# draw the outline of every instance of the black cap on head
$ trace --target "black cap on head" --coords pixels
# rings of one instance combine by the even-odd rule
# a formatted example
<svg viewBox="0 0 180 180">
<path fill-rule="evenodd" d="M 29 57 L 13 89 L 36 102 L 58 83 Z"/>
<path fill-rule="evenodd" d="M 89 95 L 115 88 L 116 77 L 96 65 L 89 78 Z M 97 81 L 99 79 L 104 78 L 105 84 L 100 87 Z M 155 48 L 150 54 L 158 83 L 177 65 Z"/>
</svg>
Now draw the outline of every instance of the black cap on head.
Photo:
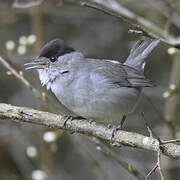
<svg viewBox="0 0 180 180">
<path fill-rule="evenodd" d="M 48 57 L 46 58 L 54 57 L 58 57 L 71 52 L 75 51 L 72 47 L 68 46 L 64 43 L 65 42 L 59 39 L 54 39 L 56 40 L 52 40 L 46 44 L 45 45 L 42 49 L 39 57 Z"/>
</svg>

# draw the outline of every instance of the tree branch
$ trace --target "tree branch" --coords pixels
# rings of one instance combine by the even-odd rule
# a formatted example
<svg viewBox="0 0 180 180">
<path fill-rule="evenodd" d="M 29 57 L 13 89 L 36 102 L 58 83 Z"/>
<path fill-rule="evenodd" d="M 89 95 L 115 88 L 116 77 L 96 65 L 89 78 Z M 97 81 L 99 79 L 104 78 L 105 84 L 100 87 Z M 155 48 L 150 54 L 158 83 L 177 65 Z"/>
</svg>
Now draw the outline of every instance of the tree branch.
<svg viewBox="0 0 180 180">
<path fill-rule="evenodd" d="M 163 29 L 156 25 L 152 22 L 146 19 L 145 18 L 135 14 L 133 11 L 131 11 L 123 6 L 118 2 L 114 0 L 109 1 L 95 0 L 90 0 L 87 2 L 82 2 L 81 5 L 84 6 L 98 10 L 104 13 L 117 18 L 120 19 L 136 31 L 133 31 L 134 33 L 139 32 L 137 33 L 147 37 L 153 38 L 157 38 L 161 40 L 164 43 L 170 46 L 177 47 L 175 48 L 180 48 L 180 41 L 176 38 L 169 34 L 165 33 Z M 132 31 L 131 29 L 130 33 Z"/>
<path fill-rule="evenodd" d="M 106 127 L 100 124 L 98 124 L 94 122 L 93 123 L 85 120 L 79 120 L 67 121 L 66 126 L 63 125 L 66 120 L 67 119 L 62 116 L 51 113 L 45 112 L 23 107 L 19 107 L 6 104 L 0 103 L 0 119 L 3 120 L 10 120 L 18 122 L 24 122 L 42 125 L 52 128 L 62 129 L 64 130 L 71 131 L 92 136 L 102 139 L 112 144 L 112 140 L 111 140 L 113 129 L 109 128 Z M 114 144 L 118 146 L 122 145 L 131 147 L 158 152 L 158 144 L 159 144 L 157 139 L 151 137 L 147 137 L 143 135 L 132 132 L 128 132 L 124 131 L 121 130 L 116 133 L 113 139 L 114 141 L 113 145 Z M 180 159 L 180 146 L 175 144 L 169 143 L 171 144 L 165 144 L 161 146 L 161 153 L 172 158 L 176 159 Z"/>
<path fill-rule="evenodd" d="M 33 87 L 31 85 L 23 76 L 24 75 L 20 75 L 5 59 L 0 56 L 0 63 L 12 73 L 12 75 L 13 75 L 18 79 L 26 86 L 32 90 L 32 91 L 35 95 L 35 97 L 39 98 L 43 101 L 45 101 L 45 98 L 41 95 L 39 91 Z"/>
<path fill-rule="evenodd" d="M 172 12 L 171 19 L 170 17 L 171 23 L 172 23 L 179 28 L 180 28 L 180 16 L 176 11 L 176 5 L 173 1 L 169 2 L 168 6 L 167 4 L 166 6 L 167 2 L 154 0 L 146 0 L 147 3 L 152 7 L 157 10 L 168 19 L 169 19 L 169 10 L 170 8 Z M 174 4 L 171 8 L 170 3 L 173 4 Z"/>
<path fill-rule="evenodd" d="M 12 6 L 14 8 L 32 8 L 30 7 L 38 6 L 42 4 L 44 0 L 35 1 L 27 2 L 29 3 L 25 2 L 20 2 L 17 0 L 15 0 Z"/>
<path fill-rule="evenodd" d="M 30 89 L 33 93 L 35 97 L 36 98 L 37 98 L 43 102 L 47 102 L 46 103 L 50 110 L 52 109 L 56 109 L 59 110 L 60 108 L 59 109 L 60 104 L 59 103 L 57 104 L 49 97 L 47 96 L 45 92 L 41 92 L 30 84 L 30 83 L 27 79 L 26 80 L 24 76 L 19 74 L 17 70 L 13 69 L 15 68 L 11 66 L 4 58 L 0 56 L 0 64 L 1 64 L 11 72 L 11 74 L 19 80 L 20 80 L 22 84 L 23 84 Z M 61 107 L 62 111 L 64 110 L 62 106 Z"/>
</svg>

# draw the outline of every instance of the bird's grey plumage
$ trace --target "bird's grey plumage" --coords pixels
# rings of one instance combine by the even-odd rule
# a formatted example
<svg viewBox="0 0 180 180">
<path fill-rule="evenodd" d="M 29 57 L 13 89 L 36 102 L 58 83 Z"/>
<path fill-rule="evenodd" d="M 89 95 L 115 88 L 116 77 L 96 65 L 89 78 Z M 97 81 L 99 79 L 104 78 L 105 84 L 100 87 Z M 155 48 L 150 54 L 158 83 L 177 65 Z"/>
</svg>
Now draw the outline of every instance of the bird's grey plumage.
<svg viewBox="0 0 180 180">
<path fill-rule="evenodd" d="M 110 83 L 114 86 L 121 87 L 148 87 L 152 86 L 152 82 L 149 79 L 145 78 L 144 74 L 142 72 L 135 69 L 129 66 L 119 63 L 118 64 L 110 62 L 105 60 L 87 59 L 86 59 L 89 66 L 90 67 L 93 69 L 93 72 L 101 75 L 107 78 L 109 82 Z"/>
<path fill-rule="evenodd" d="M 51 89 L 61 103 L 76 115 L 89 119 L 106 122 L 109 122 L 113 120 L 121 120 L 122 116 L 132 112 L 139 98 L 140 93 L 143 87 L 148 87 L 152 86 L 152 82 L 144 76 L 142 69 L 144 68 L 143 64 L 144 60 L 156 45 L 158 44 L 159 40 L 142 40 L 137 42 L 133 47 L 127 59 L 124 64 L 116 61 L 103 59 L 104 60 L 85 58 L 82 53 L 76 51 L 72 48 L 66 45 L 61 41 L 55 40 L 50 42 L 43 48 L 39 58 L 35 60 L 35 64 L 41 64 L 42 68 L 38 68 L 39 76 L 41 83 Z M 55 56 L 57 59 L 53 60 Z M 32 69 L 33 67 L 28 68 Z"/>
<path fill-rule="evenodd" d="M 140 40 L 136 43 L 135 44 L 132 48 L 130 52 L 130 54 L 126 60 L 124 64 L 125 65 L 130 66 L 137 69 L 137 70 L 141 70 L 141 69 L 143 70 L 145 65 L 145 61 L 144 61 L 152 51 L 157 45 L 160 41 L 160 39 L 154 39 L 156 40 L 150 39 L 146 39 L 148 40 Z"/>
</svg>

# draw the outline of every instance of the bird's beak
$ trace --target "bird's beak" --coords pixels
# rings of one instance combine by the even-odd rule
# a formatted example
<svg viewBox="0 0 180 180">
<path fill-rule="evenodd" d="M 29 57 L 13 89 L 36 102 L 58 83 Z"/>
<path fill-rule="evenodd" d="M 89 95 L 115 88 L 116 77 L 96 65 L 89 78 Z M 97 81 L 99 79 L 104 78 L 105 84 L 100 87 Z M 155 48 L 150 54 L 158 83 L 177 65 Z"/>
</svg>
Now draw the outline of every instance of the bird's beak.
<svg viewBox="0 0 180 180">
<path fill-rule="evenodd" d="M 25 70 L 38 69 L 42 69 L 47 68 L 49 64 L 47 60 L 47 58 L 41 57 L 42 58 L 37 58 L 34 60 L 30 62 L 24 64 L 25 68 Z"/>
</svg>

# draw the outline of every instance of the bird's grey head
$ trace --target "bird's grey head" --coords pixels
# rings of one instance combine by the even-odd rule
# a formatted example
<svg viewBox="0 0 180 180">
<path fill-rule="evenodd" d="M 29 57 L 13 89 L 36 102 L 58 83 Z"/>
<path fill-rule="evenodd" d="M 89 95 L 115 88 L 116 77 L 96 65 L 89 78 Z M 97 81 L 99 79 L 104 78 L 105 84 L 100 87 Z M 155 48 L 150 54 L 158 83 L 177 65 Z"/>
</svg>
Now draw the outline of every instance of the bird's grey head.
<svg viewBox="0 0 180 180">
<path fill-rule="evenodd" d="M 51 84 L 59 75 L 64 73 L 68 71 L 67 66 L 68 68 L 68 61 L 70 61 L 73 57 L 76 51 L 71 47 L 65 44 L 64 41 L 63 41 L 59 39 L 55 39 L 47 43 L 42 49 L 39 56 L 32 61 L 28 63 L 25 64 L 26 68 L 26 70 L 35 69 L 39 70 L 38 71 L 40 80 L 42 84 L 47 86 L 47 89 L 49 89 Z"/>
</svg>

